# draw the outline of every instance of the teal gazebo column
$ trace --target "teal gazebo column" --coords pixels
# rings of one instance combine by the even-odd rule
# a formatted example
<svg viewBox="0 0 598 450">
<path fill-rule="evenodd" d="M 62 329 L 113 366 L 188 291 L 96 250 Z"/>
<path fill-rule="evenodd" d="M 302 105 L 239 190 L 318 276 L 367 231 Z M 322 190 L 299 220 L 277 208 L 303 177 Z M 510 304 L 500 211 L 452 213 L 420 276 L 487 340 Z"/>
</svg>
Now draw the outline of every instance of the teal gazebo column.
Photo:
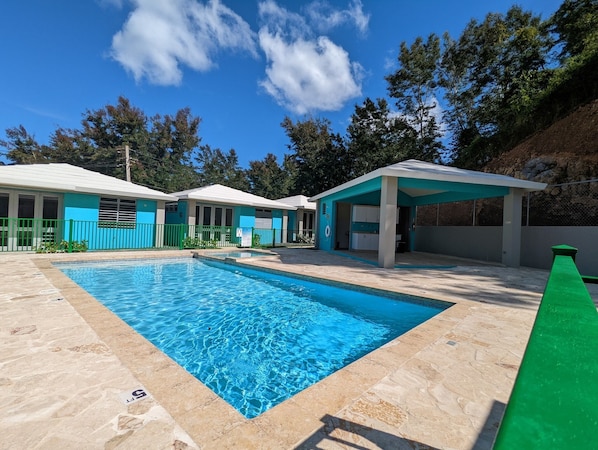
<svg viewBox="0 0 598 450">
<path fill-rule="evenodd" d="M 510 267 L 520 267 L 521 237 L 522 205 L 522 189 L 510 188 L 509 194 L 504 197 L 503 218 L 502 243 L 502 263 Z"/>
<path fill-rule="evenodd" d="M 383 176 L 381 182 L 380 208 L 379 227 L 378 258 L 378 263 L 379 267 L 388 268 L 394 268 L 395 262 L 395 249 L 396 221 L 397 207 L 398 185 L 398 178 L 394 177 Z"/>
</svg>

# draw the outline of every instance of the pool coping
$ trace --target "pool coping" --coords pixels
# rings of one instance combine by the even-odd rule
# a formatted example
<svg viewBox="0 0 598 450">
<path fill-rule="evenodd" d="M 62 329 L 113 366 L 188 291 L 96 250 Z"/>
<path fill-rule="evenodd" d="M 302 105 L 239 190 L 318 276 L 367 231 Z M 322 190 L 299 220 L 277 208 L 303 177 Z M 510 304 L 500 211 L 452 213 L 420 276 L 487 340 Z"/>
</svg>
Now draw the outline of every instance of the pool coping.
<svg viewBox="0 0 598 450">
<path fill-rule="evenodd" d="M 247 419 L 109 310 L 57 268 L 52 262 L 65 262 L 61 259 L 33 259 L 36 266 L 53 285 L 61 291 L 67 300 L 149 392 L 171 415 L 196 443 L 201 443 L 203 448 L 253 448 L 257 436 L 263 448 L 290 448 L 301 443 L 304 438 L 323 426 L 322 418 L 354 401 L 383 379 L 392 373 L 425 347 L 447 333 L 468 307 L 467 302 L 457 303 L 425 322 L 329 376 L 255 418 Z M 97 261 L 97 258 L 81 255 L 77 261 Z M 159 255 L 139 255 L 154 258 L 164 257 Z M 131 259 L 130 255 L 118 258 L 111 259 Z"/>
<path fill-rule="evenodd" d="M 445 309 L 454 305 L 455 301 L 449 301 L 418 296 L 417 295 L 371 287 L 345 281 L 341 281 L 309 275 L 298 274 L 291 271 L 287 271 L 268 267 L 258 266 L 247 261 L 247 258 L 221 257 L 214 255 L 199 254 L 193 252 L 191 257 L 205 260 L 214 262 L 248 269 L 266 272 L 270 274 L 285 276 L 299 280 L 312 281 L 315 279 L 320 284 L 367 293 L 373 295 L 382 296 L 393 299 L 417 304 L 437 306 Z"/>
<path fill-rule="evenodd" d="M 269 269 L 321 279 L 456 303 L 435 317 L 256 418 L 247 420 L 70 280 L 51 263 L 129 259 L 192 257 L 190 250 L 95 252 L 72 254 L 4 254 L 2 270 L 9 280 L 0 297 L 10 323 L 0 330 L 0 337 L 9 344 L 3 353 L 7 360 L 5 378 L 0 378 L 0 387 L 9 398 L 2 421 L 15 448 L 31 448 L 28 443 L 61 442 L 61 448 L 82 448 L 76 442 L 88 448 L 151 448 L 169 440 L 175 448 L 227 449 L 400 448 L 462 449 L 491 448 L 523 354 L 548 274 L 545 270 L 509 267 L 423 253 L 396 256 L 401 264 L 433 265 L 455 263 L 454 270 L 421 269 L 406 271 L 378 268 L 345 257 L 311 249 L 276 249 L 269 258 L 243 258 L 242 263 L 257 269 Z M 128 406 L 119 401 L 119 392 L 133 388 L 134 383 L 147 389 L 151 398 Z M 57 418 L 44 408 L 19 420 L 34 407 L 49 404 L 68 413 Z M 21 390 L 32 385 L 42 393 L 25 397 Z M 73 399 L 71 389 L 91 394 Z M 49 374 L 53 384 L 39 379 L 40 373 Z M 37 361 L 36 367 L 22 367 L 29 360 Z M 592 295 L 598 303 L 598 284 Z M 28 433 L 33 419 L 39 425 Z M 101 356 L 89 350 L 102 350 Z"/>
</svg>

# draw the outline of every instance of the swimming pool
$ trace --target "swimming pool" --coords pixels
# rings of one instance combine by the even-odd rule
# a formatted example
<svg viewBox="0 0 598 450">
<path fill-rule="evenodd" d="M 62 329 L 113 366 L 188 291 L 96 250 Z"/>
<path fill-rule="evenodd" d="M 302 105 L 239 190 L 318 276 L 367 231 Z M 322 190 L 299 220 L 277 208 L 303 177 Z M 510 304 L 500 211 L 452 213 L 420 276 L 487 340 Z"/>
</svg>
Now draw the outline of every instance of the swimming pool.
<svg viewBox="0 0 598 450">
<path fill-rule="evenodd" d="M 444 310 L 449 304 L 423 301 L 394 295 L 376 295 L 372 292 L 348 289 L 338 284 L 326 284 L 213 260 L 175 259 L 113 261 L 55 265 L 136 330 L 248 418 L 253 418 Z"/>
<path fill-rule="evenodd" d="M 222 252 L 206 253 L 206 256 L 211 256 L 221 258 L 246 258 L 266 256 L 272 256 L 270 254 L 263 252 L 252 250 L 246 249 L 248 250 L 241 250 Z"/>
</svg>

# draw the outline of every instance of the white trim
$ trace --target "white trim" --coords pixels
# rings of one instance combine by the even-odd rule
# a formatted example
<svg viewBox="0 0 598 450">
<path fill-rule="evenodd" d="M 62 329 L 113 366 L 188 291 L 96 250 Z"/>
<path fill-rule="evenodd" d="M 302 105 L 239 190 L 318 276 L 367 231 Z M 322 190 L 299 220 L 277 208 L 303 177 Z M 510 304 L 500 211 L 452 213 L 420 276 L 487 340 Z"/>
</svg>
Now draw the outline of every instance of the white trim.
<svg viewBox="0 0 598 450">
<path fill-rule="evenodd" d="M 19 189 L 28 189 L 58 193 L 70 192 L 75 193 L 96 194 L 102 196 L 123 197 L 137 199 L 165 200 L 176 201 L 176 197 L 149 188 L 68 164 L 58 163 L 48 164 L 16 165 L 0 166 L 0 187 Z"/>
<path fill-rule="evenodd" d="M 282 210 L 296 210 L 296 208 L 287 204 L 257 196 L 252 194 L 217 184 L 194 189 L 172 193 L 172 195 L 176 197 L 180 200 L 187 200 L 191 199 L 202 203 L 223 204 L 233 206 L 248 206 L 258 208 L 266 208 Z"/>
<path fill-rule="evenodd" d="M 378 169 L 310 198 L 309 201 L 313 202 L 379 177 L 383 176 L 439 181 L 506 187 L 522 189 L 526 191 L 544 190 L 547 184 L 517 179 L 509 176 L 462 169 L 419 161 L 412 159 Z"/>
</svg>

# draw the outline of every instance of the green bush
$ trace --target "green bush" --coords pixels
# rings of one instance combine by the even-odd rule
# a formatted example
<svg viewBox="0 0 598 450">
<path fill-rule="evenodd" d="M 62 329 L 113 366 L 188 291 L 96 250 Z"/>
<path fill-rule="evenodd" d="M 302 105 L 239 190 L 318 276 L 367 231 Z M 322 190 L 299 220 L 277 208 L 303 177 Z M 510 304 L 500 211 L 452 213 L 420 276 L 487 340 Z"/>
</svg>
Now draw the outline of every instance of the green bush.
<svg viewBox="0 0 598 450">
<path fill-rule="evenodd" d="M 72 251 L 75 252 L 86 252 L 88 249 L 88 244 L 86 240 L 81 240 L 83 241 L 73 241 L 72 244 Z M 68 242 L 64 241 L 62 242 L 66 244 L 68 249 Z"/>
<path fill-rule="evenodd" d="M 188 249 L 214 249 L 218 248 L 219 240 L 205 240 L 198 238 L 187 237 L 183 241 L 183 248 Z"/>
<path fill-rule="evenodd" d="M 35 248 L 36 253 L 61 253 L 68 252 L 69 248 L 69 242 L 63 239 L 60 243 L 56 242 L 46 242 Z M 72 252 L 84 252 L 88 250 L 88 244 L 86 240 L 80 241 L 73 241 L 71 244 L 72 248 Z"/>
</svg>

